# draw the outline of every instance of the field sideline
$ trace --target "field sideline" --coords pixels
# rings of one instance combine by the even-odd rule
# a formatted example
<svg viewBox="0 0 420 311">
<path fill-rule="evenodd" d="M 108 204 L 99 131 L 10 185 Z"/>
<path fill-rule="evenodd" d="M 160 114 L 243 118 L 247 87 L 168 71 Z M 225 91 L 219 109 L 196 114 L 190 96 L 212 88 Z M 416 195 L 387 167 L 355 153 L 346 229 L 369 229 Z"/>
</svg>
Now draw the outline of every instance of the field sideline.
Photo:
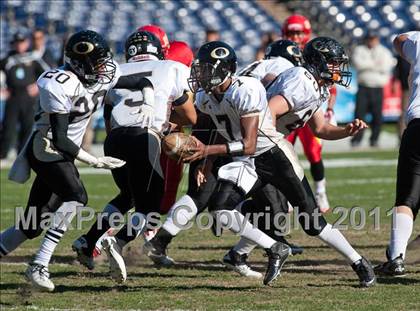
<svg viewBox="0 0 420 311">
<path fill-rule="evenodd" d="M 281 276 L 272 287 L 264 287 L 261 280 L 246 279 L 222 267 L 221 258 L 239 238 L 227 232 L 222 238 L 216 238 L 208 231 L 193 230 L 181 233 L 174 241 L 169 250 L 169 255 L 177 261 L 177 265 L 170 269 L 156 269 L 146 257 L 140 253 L 142 238 L 130 246 L 128 260 L 128 281 L 123 285 L 115 285 L 107 276 L 107 262 L 99 261 L 94 272 L 88 272 L 75 262 L 70 245 L 83 231 L 71 231 L 67 233 L 57 248 L 50 269 L 52 279 L 56 286 L 56 293 L 40 293 L 28 291 L 23 276 L 25 265 L 39 246 L 40 238 L 27 242 L 20 248 L 0 262 L 0 309 L 7 309 L 150 309 L 181 309 L 216 310 L 221 309 L 326 310 L 420 310 L 420 250 L 408 251 L 407 277 L 395 279 L 379 278 L 377 287 L 369 289 L 358 289 L 357 276 L 339 255 L 315 239 L 306 237 L 300 229 L 291 233 L 290 241 L 305 247 L 305 254 L 288 258 Z M 367 217 L 367 226 L 361 230 L 348 230 L 343 233 L 357 249 L 375 264 L 385 259 L 384 251 L 389 238 L 390 218 L 385 215 L 394 202 L 397 152 L 377 152 L 327 154 L 324 158 L 335 164 L 326 169 L 330 205 L 348 208 L 359 206 L 368 211 L 380 206 L 379 230 L 374 229 L 373 217 Z M 1 170 L 0 209 L 0 229 L 3 230 L 12 224 L 14 216 L 13 207 L 25 205 L 31 183 L 22 186 L 7 181 L 7 170 Z M 89 206 L 100 212 L 106 202 L 117 193 L 110 174 L 97 174 L 90 172 L 81 175 L 89 195 Z M 256 269 L 264 273 L 266 261 L 262 250 L 256 250 L 249 260 Z M 420 225 L 417 219 L 413 238 L 420 234 Z M 328 221 L 335 221 L 339 215 L 331 213 L 327 214 Z M 186 183 L 184 178 L 179 194 L 185 191 Z M 347 164 L 344 159 L 353 163 L 364 162 L 361 166 Z M 367 163 L 364 159 L 372 159 Z"/>
</svg>

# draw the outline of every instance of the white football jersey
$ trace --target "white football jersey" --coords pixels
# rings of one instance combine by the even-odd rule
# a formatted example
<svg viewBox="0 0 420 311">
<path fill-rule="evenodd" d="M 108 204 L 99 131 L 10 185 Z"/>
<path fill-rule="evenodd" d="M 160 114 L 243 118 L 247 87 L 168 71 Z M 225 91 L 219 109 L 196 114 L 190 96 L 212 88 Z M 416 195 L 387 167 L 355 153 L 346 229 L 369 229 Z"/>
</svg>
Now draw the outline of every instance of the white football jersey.
<svg viewBox="0 0 420 311">
<path fill-rule="evenodd" d="M 116 83 L 120 75 L 119 66 L 115 63 L 117 66 L 115 77 L 111 83 L 105 84 L 99 84 L 87 89 L 73 72 L 66 70 L 62 67 L 44 72 L 38 79 L 37 84 L 39 89 L 40 103 L 40 107 L 38 112 L 35 117 L 35 129 L 39 131 L 46 137 L 50 139 L 52 138 L 49 114 L 57 113 L 70 115 L 69 124 L 67 134 L 68 138 L 74 142 L 77 146 L 80 146 L 87 126 L 93 113 L 102 106 L 107 93 Z"/>
<path fill-rule="evenodd" d="M 281 134 L 276 132 L 272 119 L 270 110 L 268 108 L 265 89 L 261 83 L 256 78 L 241 76 L 243 77 L 233 77 L 233 81 L 220 102 L 212 94 L 208 94 L 203 91 L 197 93 L 195 104 L 198 109 L 204 113 L 210 115 L 219 132 L 229 141 L 242 140 L 243 138 L 241 131 L 240 119 L 245 116 L 259 115 L 259 124 L 256 155 L 258 155 L 273 147 L 281 138 Z"/>
<path fill-rule="evenodd" d="M 190 73 L 190 69 L 181 63 L 169 60 L 152 60 L 148 61 L 132 62 L 119 65 L 123 76 L 132 75 L 140 75 L 150 80 L 153 84 L 155 97 L 155 117 L 152 128 L 158 132 L 165 130 L 169 120 L 172 102 L 183 96 L 184 92 L 189 91 L 188 80 Z M 141 91 L 133 91 L 122 89 L 114 89 L 109 92 L 107 99 L 107 105 L 109 102 L 113 106 L 111 122 L 113 128 L 122 127 L 130 127 L 139 126 L 137 121 L 138 117 L 139 106 L 143 103 L 143 96 Z"/>
<path fill-rule="evenodd" d="M 285 58 L 281 57 L 275 57 L 277 58 L 259 60 L 252 63 L 240 71 L 238 75 L 243 76 L 249 76 L 259 79 L 257 80 L 262 80 L 267 74 L 271 74 L 277 76 L 281 73 L 290 68 L 295 67 L 290 61 Z"/>
<path fill-rule="evenodd" d="M 413 31 L 404 34 L 408 36 L 407 40 L 403 42 L 402 51 L 403 56 L 411 65 L 409 77 L 410 94 L 409 105 L 407 109 L 407 123 L 416 118 L 420 118 L 420 31 Z"/>
<path fill-rule="evenodd" d="M 328 99 L 330 95 L 329 91 L 327 87 L 320 87 L 314 77 L 309 71 L 302 67 L 293 67 L 280 74 L 278 78 L 272 82 L 267 91 L 267 98 L 269 100 L 276 95 L 283 95 L 289 104 L 291 109 L 284 115 L 278 118 L 276 122 L 276 126 L 277 130 L 286 136 L 291 132 L 296 129 L 304 126 L 306 123 L 314 114 Z"/>
</svg>

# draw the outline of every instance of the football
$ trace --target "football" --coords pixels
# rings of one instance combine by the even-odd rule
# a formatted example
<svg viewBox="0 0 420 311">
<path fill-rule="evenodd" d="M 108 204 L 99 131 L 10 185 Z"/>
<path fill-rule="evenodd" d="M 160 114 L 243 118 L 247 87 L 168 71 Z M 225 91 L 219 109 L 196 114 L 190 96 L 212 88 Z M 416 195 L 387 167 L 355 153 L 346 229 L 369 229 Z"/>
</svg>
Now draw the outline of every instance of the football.
<svg viewBox="0 0 420 311">
<path fill-rule="evenodd" d="M 197 146 L 191 136 L 181 132 L 175 132 L 177 133 L 172 133 L 164 137 L 162 144 L 162 148 L 166 155 L 172 159 L 179 161 L 183 158 L 193 154 L 193 152 L 187 151 L 191 148 Z"/>
</svg>

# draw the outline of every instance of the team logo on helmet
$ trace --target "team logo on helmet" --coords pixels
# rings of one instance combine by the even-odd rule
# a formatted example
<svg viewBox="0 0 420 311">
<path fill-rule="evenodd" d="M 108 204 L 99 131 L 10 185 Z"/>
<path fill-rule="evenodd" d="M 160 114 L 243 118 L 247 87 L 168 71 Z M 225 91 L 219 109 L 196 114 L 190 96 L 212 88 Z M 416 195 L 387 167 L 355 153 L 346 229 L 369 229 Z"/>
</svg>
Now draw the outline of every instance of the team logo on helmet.
<svg viewBox="0 0 420 311">
<path fill-rule="evenodd" d="M 295 46 L 291 45 L 286 48 L 288 53 L 291 55 L 295 56 L 300 57 L 302 56 L 300 50 Z"/>
<path fill-rule="evenodd" d="M 329 52 L 329 49 L 322 43 L 324 42 L 316 41 L 314 43 L 313 41 L 313 46 L 315 49 L 320 51 L 321 52 Z"/>
<path fill-rule="evenodd" d="M 271 53 L 272 47 L 270 44 L 266 49 L 265 54 L 267 55 Z"/>
<path fill-rule="evenodd" d="M 230 53 L 230 52 L 227 48 L 223 47 L 217 47 L 210 53 L 211 57 L 218 59 L 224 58 L 228 56 Z"/>
<path fill-rule="evenodd" d="M 73 46 L 73 51 L 78 54 L 87 54 L 93 51 L 94 50 L 94 46 L 91 42 L 87 42 L 83 41 L 81 42 L 79 42 Z"/>
<path fill-rule="evenodd" d="M 130 56 L 132 56 L 136 55 L 137 51 L 137 47 L 135 45 L 131 45 L 131 47 L 130 45 L 127 51 Z"/>
</svg>

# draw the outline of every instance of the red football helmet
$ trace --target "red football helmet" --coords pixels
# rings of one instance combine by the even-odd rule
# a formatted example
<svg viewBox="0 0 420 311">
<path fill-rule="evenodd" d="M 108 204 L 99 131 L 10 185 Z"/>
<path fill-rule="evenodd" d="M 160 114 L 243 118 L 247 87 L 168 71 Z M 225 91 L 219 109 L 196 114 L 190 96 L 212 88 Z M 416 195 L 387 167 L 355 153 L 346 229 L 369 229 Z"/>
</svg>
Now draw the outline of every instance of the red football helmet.
<svg viewBox="0 0 420 311">
<path fill-rule="evenodd" d="M 283 38 L 293 41 L 299 44 L 300 48 L 303 48 L 304 46 L 310 39 L 312 31 L 310 22 L 307 18 L 301 15 L 291 15 L 284 21 L 282 29 L 282 34 Z"/>
<path fill-rule="evenodd" d="M 186 42 L 180 41 L 171 41 L 170 43 L 170 47 L 169 47 L 166 59 L 167 59 L 179 62 L 184 64 L 189 67 L 191 67 L 192 62 L 194 58 L 194 55 L 192 50 Z"/>
<path fill-rule="evenodd" d="M 167 53 L 170 46 L 168 38 L 166 32 L 160 27 L 156 25 L 150 24 L 149 25 L 145 25 L 138 28 L 137 31 L 146 31 L 152 33 L 158 37 L 160 41 L 165 57 Z"/>
</svg>

